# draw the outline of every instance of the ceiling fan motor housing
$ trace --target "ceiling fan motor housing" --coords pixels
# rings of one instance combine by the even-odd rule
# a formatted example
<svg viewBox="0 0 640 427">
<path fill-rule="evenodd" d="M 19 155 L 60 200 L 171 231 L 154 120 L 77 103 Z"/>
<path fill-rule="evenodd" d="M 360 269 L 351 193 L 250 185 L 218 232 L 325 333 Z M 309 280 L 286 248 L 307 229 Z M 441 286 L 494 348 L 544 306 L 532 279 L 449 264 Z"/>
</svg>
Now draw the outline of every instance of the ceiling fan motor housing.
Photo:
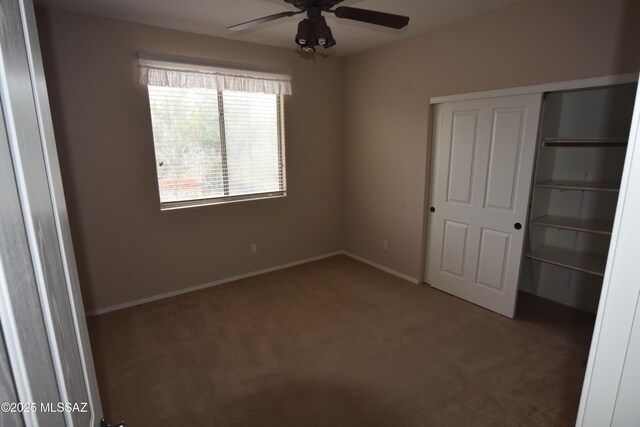
<svg viewBox="0 0 640 427">
<path fill-rule="evenodd" d="M 288 3 L 301 10 L 307 10 L 311 8 L 318 8 L 324 11 L 328 10 L 332 8 L 336 5 L 342 2 L 344 0 L 284 0 Z"/>
</svg>

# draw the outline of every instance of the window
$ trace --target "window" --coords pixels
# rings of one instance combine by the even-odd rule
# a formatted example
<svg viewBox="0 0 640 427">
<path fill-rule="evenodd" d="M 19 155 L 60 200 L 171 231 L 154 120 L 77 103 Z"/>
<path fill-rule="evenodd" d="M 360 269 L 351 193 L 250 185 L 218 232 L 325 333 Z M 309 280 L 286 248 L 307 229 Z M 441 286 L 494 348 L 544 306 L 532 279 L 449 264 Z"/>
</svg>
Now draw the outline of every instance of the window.
<svg viewBox="0 0 640 427">
<path fill-rule="evenodd" d="M 284 193 L 284 164 L 282 155 L 281 120 L 281 107 L 280 96 L 268 94 L 154 86 L 148 86 L 160 200 L 163 207 L 176 206 L 176 203 L 195 200 L 213 202 L 280 195 Z"/>
<path fill-rule="evenodd" d="M 284 196 L 286 191 L 283 126 L 282 97 L 284 93 L 290 93 L 290 89 L 276 81 L 264 79 L 265 72 L 257 72 L 260 78 L 241 75 L 250 71 L 172 62 L 146 60 L 141 57 L 141 81 L 147 85 L 149 98 L 161 209 L 167 209 L 242 200 Z M 238 76 L 246 80 L 238 81 Z"/>
</svg>

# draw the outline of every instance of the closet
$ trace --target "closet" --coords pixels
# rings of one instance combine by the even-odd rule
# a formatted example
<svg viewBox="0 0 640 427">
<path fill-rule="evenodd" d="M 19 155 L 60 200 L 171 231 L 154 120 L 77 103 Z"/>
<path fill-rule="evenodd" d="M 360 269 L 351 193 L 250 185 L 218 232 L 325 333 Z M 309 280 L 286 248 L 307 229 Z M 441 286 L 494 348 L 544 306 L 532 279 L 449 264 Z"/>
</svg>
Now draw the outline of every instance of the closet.
<svg viewBox="0 0 640 427">
<path fill-rule="evenodd" d="M 545 93 L 538 143 L 534 182 L 531 193 L 527 242 L 520 280 L 520 289 L 568 305 L 595 313 L 597 308 L 613 224 L 635 96 L 636 84 L 625 84 L 598 88 Z"/>
<path fill-rule="evenodd" d="M 514 317 L 518 289 L 587 311 L 595 312 L 598 304 L 618 197 L 637 85 L 637 76 L 627 75 L 481 93 L 435 98 L 430 101 L 435 107 L 429 200 L 426 213 L 427 223 L 425 283 L 509 317 Z"/>
</svg>

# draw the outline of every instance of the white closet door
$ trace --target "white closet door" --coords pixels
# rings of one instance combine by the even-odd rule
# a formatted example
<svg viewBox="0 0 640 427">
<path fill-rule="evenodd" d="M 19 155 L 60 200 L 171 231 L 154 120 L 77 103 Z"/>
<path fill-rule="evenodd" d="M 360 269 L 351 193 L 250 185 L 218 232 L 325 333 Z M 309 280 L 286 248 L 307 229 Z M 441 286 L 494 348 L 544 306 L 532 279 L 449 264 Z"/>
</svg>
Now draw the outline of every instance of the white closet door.
<svg viewBox="0 0 640 427">
<path fill-rule="evenodd" d="M 538 128 L 542 97 L 541 93 L 440 104 L 437 108 L 436 131 L 434 141 L 425 281 L 434 287 L 509 317 L 514 315 Z"/>
</svg>

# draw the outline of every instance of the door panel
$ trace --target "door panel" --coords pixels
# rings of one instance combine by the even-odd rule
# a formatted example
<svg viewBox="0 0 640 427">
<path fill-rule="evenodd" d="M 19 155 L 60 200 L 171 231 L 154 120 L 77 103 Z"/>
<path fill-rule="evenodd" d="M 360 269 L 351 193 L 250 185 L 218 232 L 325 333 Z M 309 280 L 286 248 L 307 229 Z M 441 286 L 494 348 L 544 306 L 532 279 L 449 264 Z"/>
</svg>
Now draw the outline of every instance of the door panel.
<svg viewBox="0 0 640 427">
<path fill-rule="evenodd" d="M 36 403 L 39 411 L 22 414 L 25 425 L 98 426 L 102 416 L 74 259 L 55 144 L 39 47 L 33 5 L 29 0 L 7 0 L 2 3 L 0 22 L 3 32 L 0 42 L 0 96 L 2 107 L 4 138 L 0 138 L 1 167 L 0 184 L 3 202 L 0 218 L 3 234 L 12 237 L 0 246 L 0 322 L 15 383 L 18 401 Z M 56 412 L 57 403 L 77 404 L 77 410 Z M 51 404 L 54 411 L 41 409 L 40 404 Z"/>
<path fill-rule="evenodd" d="M 443 247 L 442 266 L 441 271 L 462 277 L 464 269 L 469 224 L 463 224 L 451 221 L 445 221 L 445 227 Z"/>
<path fill-rule="evenodd" d="M 519 155 L 522 145 L 524 118 L 522 109 L 495 111 L 492 127 L 489 162 L 488 180 L 485 199 L 485 207 L 508 210 L 513 211 L 514 191 L 517 183 L 519 170 Z"/>
<path fill-rule="evenodd" d="M 471 203 L 475 149 L 476 148 L 477 134 L 478 112 L 463 112 L 461 113 L 456 113 L 453 118 L 453 128 L 454 132 L 452 137 L 447 196 L 447 201 L 467 204 Z M 459 173 L 452 173 L 455 171 Z"/>
<path fill-rule="evenodd" d="M 503 291 L 505 274 L 505 268 L 509 251 L 510 239 L 510 234 L 485 228 L 481 228 L 481 233 L 479 255 L 477 266 L 477 270 L 476 283 L 495 289 L 499 291 Z"/>
<path fill-rule="evenodd" d="M 51 355 L 48 349 L 46 325 L 39 306 L 39 300 L 19 198 L 17 184 L 14 176 L 3 111 L 0 106 L 0 112 L 3 116 L 0 122 L 0 208 L 0 286 L 0 324 L 7 353 L 7 366 L 11 368 L 7 375 L 15 384 L 16 400 L 4 400 L 0 402 L 37 402 L 49 399 L 60 401 Z M 28 413 L 19 414 L 20 422 L 29 425 L 37 423 L 44 426 L 64 426 L 63 414 L 57 413 Z M 30 388 L 23 385 L 38 382 L 38 387 Z M 29 348 L 29 352 L 21 352 L 20 348 Z M 4 415 L 0 419 L 5 426 Z"/>
<path fill-rule="evenodd" d="M 528 95 L 446 103 L 437 106 L 433 152 L 430 204 L 435 210 L 429 214 L 425 281 L 435 287 L 507 316 L 513 317 L 525 229 L 515 230 L 514 223 L 525 224 L 531 183 L 540 110 L 542 98 L 541 94 Z"/>
</svg>

